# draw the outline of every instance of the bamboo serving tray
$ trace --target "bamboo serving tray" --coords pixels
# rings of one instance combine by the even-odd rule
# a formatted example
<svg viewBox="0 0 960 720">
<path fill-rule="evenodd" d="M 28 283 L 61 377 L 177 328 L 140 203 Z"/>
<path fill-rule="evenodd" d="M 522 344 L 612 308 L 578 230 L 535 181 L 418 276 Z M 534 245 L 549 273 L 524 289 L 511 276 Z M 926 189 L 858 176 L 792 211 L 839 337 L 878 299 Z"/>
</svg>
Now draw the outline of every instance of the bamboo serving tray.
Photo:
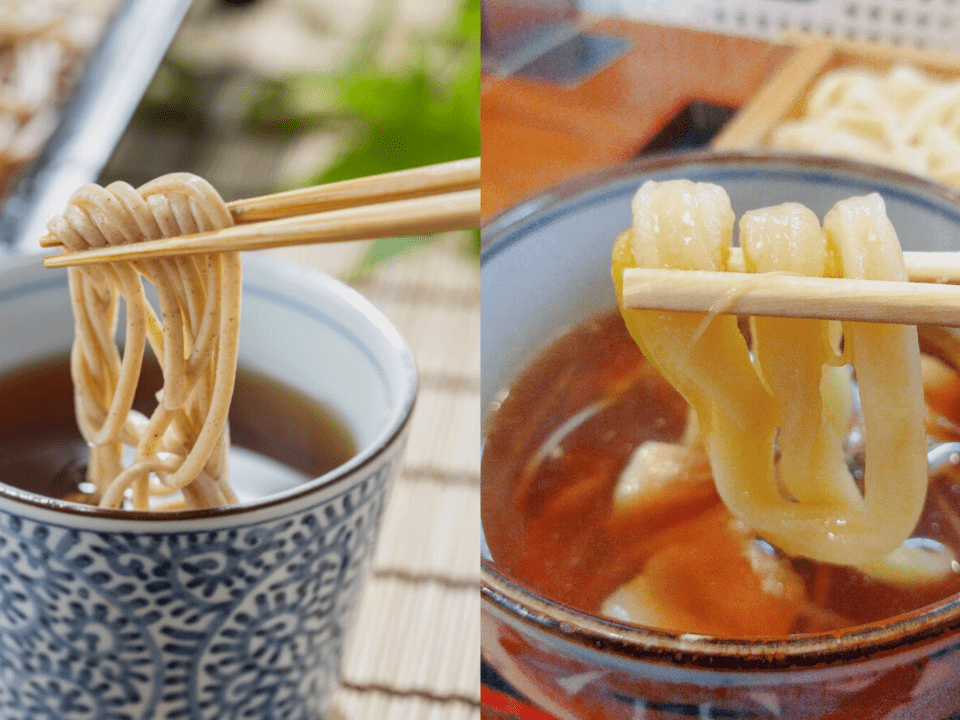
<svg viewBox="0 0 960 720">
<path fill-rule="evenodd" d="M 838 39 L 825 39 L 808 35 L 792 34 L 783 37 L 781 43 L 796 48 L 745 106 L 733 117 L 713 140 L 712 147 L 717 150 L 752 149 L 767 146 L 771 131 L 783 121 L 800 117 L 805 111 L 805 99 L 812 85 L 827 72 L 844 67 L 860 67 L 883 71 L 899 64 L 908 64 L 933 77 L 948 80 L 960 80 L 960 54 Z"/>
</svg>

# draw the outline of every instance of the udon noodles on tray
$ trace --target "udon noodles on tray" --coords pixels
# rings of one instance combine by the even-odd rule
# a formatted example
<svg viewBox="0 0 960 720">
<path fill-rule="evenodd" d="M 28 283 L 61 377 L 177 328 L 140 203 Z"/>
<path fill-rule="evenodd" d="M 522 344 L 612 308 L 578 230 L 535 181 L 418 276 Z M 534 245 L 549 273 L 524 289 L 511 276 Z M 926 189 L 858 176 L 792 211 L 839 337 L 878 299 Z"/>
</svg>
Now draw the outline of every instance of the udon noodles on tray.
<svg viewBox="0 0 960 720">
<path fill-rule="evenodd" d="M 799 117 L 786 120 L 772 130 L 768 143 L 771 147 L 836 156 L 881 164 L 960 186 L 960 81 L 938 79 L 908 65 L 900 64 L 882 72 L 863 67 L 844 67 L 827 72 L 811 87 L 804 100 L 803 111 Z"/>
<path fill-rule="evenodd" d="M 71 357 L 77 424 L 90 449 L 87 480 L 97 488 L 92 494 L 100 506 L 145 509 L 222 506 L 237 501 L 227 481 L 229 438 L 227 421 L 237 364 L 241 286 L 241 263 L 238 251 L 93 265 L 69 269 L 70 289 L 75 318 L 75 339 Z M 137 189 L 118 181 L 104 188 L 89 184 L 73 194 L 64 213 L 49 222 L 49 230 L 70 252 L 220 229 L 234 224 L 229 211 L 217 192 L 205 180 L 180 172 L 159 178 Z M 131 409 L 147 345 L 153 350 L 163 373 L 163 387 L 150 417 Z M 115 340 L 121 300 L 126 312 L 124 347 L 121 355 Z M 159 316 L 146 298 L 143 279 L 156 288 Z M 153 500 L 179 494 L 172 504 Z"/>
</svg>

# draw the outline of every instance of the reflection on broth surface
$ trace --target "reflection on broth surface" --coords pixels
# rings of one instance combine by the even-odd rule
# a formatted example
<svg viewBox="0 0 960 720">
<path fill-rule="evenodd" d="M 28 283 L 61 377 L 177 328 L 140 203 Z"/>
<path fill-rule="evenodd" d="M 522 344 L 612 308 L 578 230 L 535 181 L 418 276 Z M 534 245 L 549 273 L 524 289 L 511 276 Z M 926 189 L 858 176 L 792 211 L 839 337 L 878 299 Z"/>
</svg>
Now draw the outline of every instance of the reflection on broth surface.
<svg viewBox="0 0 960 720">
<path fill-rule="evenodd" d="M 707 460 L 695 447 L 678 459 L 663 449 L 682 445 L 687 416 L 686 402 L 646 362 L 627 332 L 619 312 L 613 310 L 578 326 L 543 351 L 515 381 L 488 423 L 483 459 L 483 521 L 485 534 L 498 569 L 555 601 L 596 614 L 612 595 L 643 572 L 644 582 L 630 597 L 643 599 L 646 606 L 630 616 L 648 619 L 643 624 L 720 636 L 780 635 L 833 630 L 889 618 L 960 592 L 960 566 L 938 580 L 912 585 L 890 584 L 850 567 L 786 556 L 758 539 L 728 513 L 715 492 Z M 959 481 L 944 474 L 931 479 L 924 511 L 910 542 L 960 548 Z M 934 373 L 925 373 L 929 429 L 943 439 L 956 437 L 958 375 L 940 365 Z M 643 443 L 658 469 L 674 476 L 653 486 L 656 491 L 641 502 L 623 502 L 615 497 L 621 474 Z"/>
<path fill-rule="evenodd" d="M 260 497 L 325 473 L 341 465 L 357 453 L 356 443 L 346 426 L 328 407 L 259 373 L 240 368 L 230 411 L 231 458 L 236 476 L 235 481 L 242 500 Z M 11 371 L 0 377 L 0 482 L 49 496 L 85 500 L 81 486 L 86 476 L 87 448 L 77 429 L 68 359 L 64 356 Z M 156 360 L 147 360 L 144 364 L 134 407 L 143 411 L 155 404 L 154 394 L 163 386 Z"/>
</svg>

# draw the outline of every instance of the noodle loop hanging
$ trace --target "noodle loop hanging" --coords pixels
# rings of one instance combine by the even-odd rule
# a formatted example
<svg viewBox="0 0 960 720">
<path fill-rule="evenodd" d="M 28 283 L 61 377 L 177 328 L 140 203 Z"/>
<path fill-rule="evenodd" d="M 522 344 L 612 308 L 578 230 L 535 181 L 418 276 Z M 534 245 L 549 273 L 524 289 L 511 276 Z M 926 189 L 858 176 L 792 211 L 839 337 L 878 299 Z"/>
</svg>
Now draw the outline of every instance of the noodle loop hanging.
<svg viewBox="0 0 960 720">
<path fill-rule="evenodd" d="M 151 509 L 151 497 L 181 493 L 185 507 L 212 507 L 237 501 L 227 482 L 229 437 L 227 418 L 236 371 L 241 291 L 241 266 L 239 252 L 227 252 L 95 265 L 69 269 L 70 286 L 75 318 L 75 338 L 71 358 L 78 426 L 90 447 L 88 479 L 101 506 Z M 179 172 L 156 179 L 137 189 L 118 181 L 104 188 L 90 184 L 75 192 L 63 214 L 51 220 L 47 228 L 70 252 L 221 229 L 234 223 L 224 201 L 204 179 Z M 163 387 L 156 407 L 149 417 L 131 409 L 147 344 L 151 346 L 163 372 Z M 122 356 L 116 340 L 122 299 L 126 315 Z M 155 287 L 159 314 L 147 300 L 143 278 Z"/>
<path fill-rule="evenodd" d="M 751 318 L 750 347 L 734 316 L 627 309 L 620 306 L 628 329 L 643 351 L 695 409 L 718 491 L 727 507 L 758 534 L 787 553 L 833 563 L 884 568 L 884 564 L 904 564 L 905 540 L 911 535 L 923 508 L 927 484 L 924 408 L 916 327 L 772 318 Z M 749 271 L 886 280 L 906 280 L 900 245 L 879 195 L 841 201 L 825 216 L 823 229 L 808 208 L 792 204 L 747 213 L 740 222 L 740 239 Z M 614 249 L 613 273 L 619 296 L 623 269 L 632 266 L 725 271 L 735 220 L 726 192 L 715 186 L 682 181 L 644 184 L 634 198 L 634 227 L 620 236 Z M 846 367 L 849 362 L 857 375 L 865 422 L 866 460 L 862 488 L 848 470 L 843 447 L 851 417 L 851 388 Z"/>
</svg>

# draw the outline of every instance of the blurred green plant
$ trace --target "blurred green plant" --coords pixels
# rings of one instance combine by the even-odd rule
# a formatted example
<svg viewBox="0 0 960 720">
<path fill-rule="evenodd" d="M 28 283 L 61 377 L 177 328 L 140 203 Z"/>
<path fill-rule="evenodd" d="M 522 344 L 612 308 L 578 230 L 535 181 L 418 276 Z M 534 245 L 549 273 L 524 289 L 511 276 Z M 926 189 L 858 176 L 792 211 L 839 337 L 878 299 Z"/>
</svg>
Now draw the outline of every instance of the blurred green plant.
<svg viewBox="0 0 960 720">
<path fill-rule="evenodd" d="M 168 55 L 158 69 L 137 109 L 138 118 L 152 126 L 175 127 L 185 132 L 197 133 L 203 130 L 205 120 L 204 111 L 200 103 L 201 91 L 201 79 L 195 71 L 183 62 Z"/>
<path fill-rule="evenodd" d="M 392 3 L 379 3 L 377 14 L 358 43 L 353 56 L 342 71 L 334 74 L 301 73 L 263 85 L 251 104 L 246 120 L 255 129 L 279 132 L 301 132 L 332 123 L 344 123 L 350 141 L 332 164 L 320 169 L 310 182 L 320 184 L 480 155 L 480 119 L 479 96 L 480 74 L 480 0 L 463 0 L 454 19 L 434 37 L 412 39 L 407 66 L 390 70 L 377 60 L 384 36 L 396 12 Z M 364 278 L 373 268 L 389 258 L 431 240 L 435 236 L 384 239 L 373 243 L 352 274 L 353 280 Z M 479 229 L 470 234 L 470 251 L 479 252 Z"/>
</svg>

